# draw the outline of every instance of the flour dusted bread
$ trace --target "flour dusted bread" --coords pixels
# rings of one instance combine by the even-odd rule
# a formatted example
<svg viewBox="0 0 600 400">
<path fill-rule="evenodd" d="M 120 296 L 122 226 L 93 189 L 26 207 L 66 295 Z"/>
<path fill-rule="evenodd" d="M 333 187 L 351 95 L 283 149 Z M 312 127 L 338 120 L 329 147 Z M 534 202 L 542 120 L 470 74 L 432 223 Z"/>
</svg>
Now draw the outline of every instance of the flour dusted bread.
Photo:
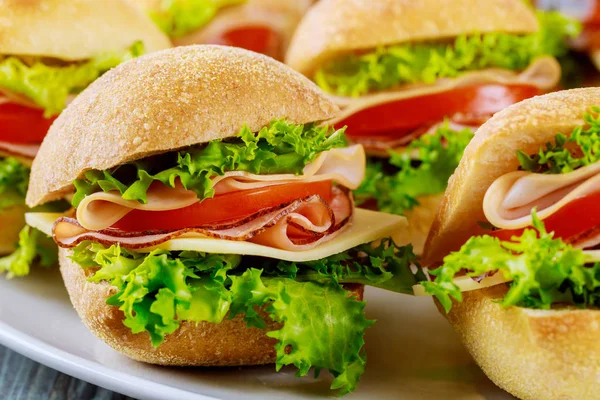
<svg viewBox="0 0 600 400">
<path fill-rule="evenodd" d="M 60 198 L 72 188 L 72 181 L 91 169 L 102 170 L 147 156 L 235 135 L 246 124 L 253 131 L 258 131 L 275 119 L 284 118 L 295 124 L 311 123 L 331 118 L 339 109 L 312 82 L 273 59 L 241 49 L 221 46 L 188 46 L 143 56 L 120 65 L 98 79 L 77 97 L 58 118 L 49 131 L 32 166 L 31 180 L 26 203 L 32 207 L 51 200 Z"/>
<path fill-rule="evenodd" d="M 463 302 L 454 304 L 447 317 L 463 343 L 488 377 L 497 385 L 520 399 L 535 400 L 596 399 L 600 398 L 600 340 L 600 314 L 598 310 L 570 308 L 547 310 L 537 310 L 518 307 L 505 308 L 496 301 L 502 299 L 508 288 L 503 284 L 483 289 L 463 293 Z M 439 310 L 444 313 L 438 302 Z"/>
</svg>

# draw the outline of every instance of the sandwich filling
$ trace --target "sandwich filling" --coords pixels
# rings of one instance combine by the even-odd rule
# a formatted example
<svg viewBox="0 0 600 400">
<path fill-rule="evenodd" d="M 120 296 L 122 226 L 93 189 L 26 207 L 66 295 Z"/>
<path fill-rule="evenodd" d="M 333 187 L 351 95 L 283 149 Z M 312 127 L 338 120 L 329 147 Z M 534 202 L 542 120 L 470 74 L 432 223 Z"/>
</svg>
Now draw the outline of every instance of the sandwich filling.
<svg viewBox="0 0 600 400">
<path fill-rule="evenodd" d="M 579 31 L 576 23 L 556 13 L 538 13 L 540 28 L 536 33 L 522 35 L 501 33 L 463 35 L 446 42 L 430 42 L 395 45 L 343 56 L 326 62 L 315 73 L 314 80 L 325 90 L 335 95 L 342 109 L 341 115 L 329 123 L 347 126 L 347 134 L 353 142 L 363 144 L 369 156 L 369 176 L 375 176 L 382 171 L 385 177 L 377 191 L 367 181 L 359 191 L 373 204 L 383 210 L 404 215 L 418 204 L 410 188 L 401 193 L 398 188 L 405 187 L 404 181 L 407 174 L 418 176 L 427 168 L 419 154 L 429 153 L 430 143 L 439 141 L 438 137 L 443 136 L 450 149 L 440 148 L 439 159 L 452 159 L 463 151 L 453 144 L 466 144 L 466 132 L 454 139 L 448 130 L 437 131 L 444 120 L 456 132 L 464 132 L 466 128 L 474 130 L 495 113 L 515 103 L 542 93 L 556 86 L 560 78 L 560 65 L 554 57 L 561 56 L 568 52 L 563 39 Z M 422 194 L 443 193 L 452 170 L 446 165 L 434 180 L 443 184 L 429 186 Z M 398 175 L 398 160 L 413 157 L 413 163 L 405 162 Z M 388 191 L 396 192 L 394 196 L 387 196 Z M 408 172 L 412 167 L 422 171 Z M 419 188 L 426 185 L 420 180 Z"/>
<path fill-rule="evenodd" d="M 297 24 L 312 2 L 311 0 L 280 1 L 240 0 L 162 0 L 159 9 L 151 12 L 151 16 L 157 24 L 168 36 L 172 38 L 175 45 L 180 46 L 195 44 L 214 44 L 238 47 L 265 54 L 279 60 L 283 59 L 283 52 Z"/>
<path fill-rule="evenodd" d="M 460 301 L 460 290 L 453 278 L 464 273 L 485 285 L 485 280 L 496 274 L 503 278 L 493 283 L 510 282 L 503 304 L 539 308 L 548 308 L 565 304 L 584 306 L 599 306 L 597 297 L 600 292 L 600 284 L 597 278 L 600 238 L 600 217 L 596 205 L 600 195 L 598 136 L 600 132 L 600 108 L 593 107 L 583 118 L 584 126 L 577 127 L 569 136 L 557 134 L 553 143 L 548 143 L 531 156 L 520 151 L 516 154 L 520 164 L 519 170 L 505 174 L 495 180 L 485 194 L 483 208 L 488 224 L 493 230 L 487 235 L 472 237 L 460 250 L 445 257 L 441 267 L 431 272 L 436 277 L 434 281 L 422 284 L 428 292 L 437 296 L 448 311 L 452 305 L 451 297 Z"/>
<path fill-rule="evenodd" d="M 354 213 L 351 191 L 359 185 L 364 175 L 365 155 L 360 145 L 347 146 L 343 131 L 310 125 L 297 125 L 279 119 L 255 134 L 245 127 L 235 136 L 140 160 L 104 171 L 90 171 L 74 183 L 76 192 L 72 202 L 76 210 L 70 217 L 56 218 L 56 214 L 27 214 L 29 223 L 51 233 L 59 246 L 69 249 L 70 259 L 91 272 L 89 280 L 96 283 L 107 282 L 118 289 L 106 302 L 124 311 L 124 324 L 135 334 L 146 332 L 155 347 L 183 324 L 200 322 L 219 323 L 226 318 L 243 317 L 248 325 L 265 329 L 272 320 L 280 324 L 265 335 L 278 341 L 275 346 L 277 370 L 284 365 L 296 365 L 300 375 L 306 375 L 310 368 L 329 370 L 335 378 L 331 387 L 343 394 L 354 391 L 365 366 L 364 330 L 373 324 L 364 315 L 364 303 L 356 297 L 356 284 L 374 286 L 401 293 L 411 293 L 413 284 L 425 278 L 415 266 L 411 247 L 398 247 L 387 235 L 407 228 L 403 217 L 362 210 Z"/>
<path fill-rule="evenodd" d="M 28 227 L 19 235 L 19 231 L 25 224 L 24 215 L 27 210 L 25 199 L 29 177 L 29 168 L 50 126 L 56 117 L 66 106 L 74 96 L 105 72 L 124 61 L 144 53 L 142 43 L 135 43 L 126 51 L 102 54 L 92 59 L 73 62 L 68 62 L 40 57 L 22 57 L 14 55 L 6 55 L 0 58 L 0 120 L 2 127 L 0 134 L 0 219 L 3 223 L 3 233 L 0 237 L 0 253 L 7 254 L 14 250 L 18 241 L 17 251 L 1 261 L 0 272 L 7 271 L 9 277 L 26 275 L 33 260 L 38 254 L 42 256 L 43 264 L 53 264 L 45 253 L 52 254 L 52 241 L 48 241 L 40 232 L 34 232 Z M 45 206 L 43 210 L 62 210 L 68 207 L 60 201 L 50 206 Z"/>
</svg>

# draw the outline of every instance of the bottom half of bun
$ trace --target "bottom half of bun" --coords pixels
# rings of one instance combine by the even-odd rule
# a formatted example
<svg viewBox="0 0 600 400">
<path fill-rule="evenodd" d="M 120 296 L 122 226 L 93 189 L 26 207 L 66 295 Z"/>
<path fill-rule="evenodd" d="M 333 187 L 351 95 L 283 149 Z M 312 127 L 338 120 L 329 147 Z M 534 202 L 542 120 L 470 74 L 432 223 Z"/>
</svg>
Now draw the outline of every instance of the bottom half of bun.
<svg viewBox="0 0 600 400">
<path fill-rule="evenodd" d="M 521 399 L 600 399 L 600 310 L 569 308 L 539 310 L 516 307 L 503 307 L 497 300 L 502 299 L 507 291 L 507 286 L 503 284 L 480 290 L 465 292 L 461 303 L 455 303 L 447 318 L 458 333 L 463 343 L 484 372 L 495 384 Z M 444 313 L 440 305 L 436 300 L 439 310 Z"/>
<path fill-rule="evenodd" d="M 24 215 L 28 208 L 23 205 L 14 205 L 1 210 L 0 211 L 0 255 L 5 255 L 14 251 L 16 247 L 16 244 L 19 240 L 19 233 L 25 225 L 25 219 Z"/>
<path fill-rule="evenodd" d="M 226 317 L 220 324 L 205 322 L 183 322 L 177 331 L 167 336 L 162 344 L 156 348 L 151 345 L 148 333 L 133 334 L 130 329 L 123 325 L 124 314 L 117 307 L 106 305 L 106 299 L 116 292 L 116 288 L 104 283 L 97 283 L 88 282 L 85 270 L 69 258 L 71 250 L 59 249 L 60 269 L 72 303 L 83 322 L 91 332 L 114 349 L 135 360 L 154 364 L 178 366 L 236 366 L 270 364 L 275 362 L 275 345 L 277 341 L 266 336 L 266 331 L 279 329 L 279 325 L 271 320 L 264 311 L 260 311 L 261 316 L 268 322 L 265 330 L 247 326 L 243 318 L 238 316 L 230 320 Z M 362 300 L 363 285 L 354 285 L 348 289 Z"/>
</svg>

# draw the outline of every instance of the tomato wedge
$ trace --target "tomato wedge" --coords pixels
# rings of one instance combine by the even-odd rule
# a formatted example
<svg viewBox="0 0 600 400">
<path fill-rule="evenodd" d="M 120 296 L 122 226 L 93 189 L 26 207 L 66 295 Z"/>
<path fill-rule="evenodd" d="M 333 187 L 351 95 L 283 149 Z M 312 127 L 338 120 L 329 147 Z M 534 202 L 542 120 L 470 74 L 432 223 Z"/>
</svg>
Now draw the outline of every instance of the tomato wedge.
<svg viewBox="0 0 600 400">
<path fill-rule="evenodd" d="M 567 240 L 567 239 L 576 237 L 600 226 L 600 207 L 597 206 L 600 201 L 600 192 L 597 192 L 574 200 L 566 205 L 543 221 L 548 232 L 555 232 L 555 237 Z M 510 241 L 513 236 L 519 236 L 523 233 L 524 229 L 507 230 L 503 229 L 502 230 L 494 231 L 488 234 L 505 241 Z"/>
<path fill-rule="evenodd" d="M 173 230 L 237 220 L 255 213 L 263 209 L 275 206 L 312 195 L 320 195 L 325 201 L 330 202 L 332 198 L 332 180 L 308 183 L 291 183 L 272 186 L 256 189 L 219 195 L 214 197 L 181 209 L 164 211 L 148 211 L 134 210 L 111 227 L 121 230 L 132 232 L 156 230 Z"/>
<path fill-rule="evenodd" d="M 2 103 L 0 106 L 0 141 L 4 141 L 14 143 L 41 143 L 55 118 L 45 118 L 43 110 L 33 108 L 13 103 Z"/>
<path fill-rule="evenodd" d="M 281 59 L 281 54 L 282 44 L 281 39 L 277 33 L 268 27 L 264 26 L 248 26 L 250 27 L 238 28 L 230 30 L 223 35 L 219 44 L 243 48 L 249 50 L 267 55 L 277 59 Z"/>
<path fill-rule="evenodd" d="M 347 134 L 352 137 L 357 138 L 388 140 L 395 140 L 425 126 L 432 125 L 456 114 L 490 115 L 522 100 L 541 94 L 540 90 L 534 86 L 524 85 L 510 85 L 488 84 L 456 88 L 448 91 L 400 100 L 376 106 L 357 112 L 336 125 L 341 127 L 347 125 Z"/>
</svg>

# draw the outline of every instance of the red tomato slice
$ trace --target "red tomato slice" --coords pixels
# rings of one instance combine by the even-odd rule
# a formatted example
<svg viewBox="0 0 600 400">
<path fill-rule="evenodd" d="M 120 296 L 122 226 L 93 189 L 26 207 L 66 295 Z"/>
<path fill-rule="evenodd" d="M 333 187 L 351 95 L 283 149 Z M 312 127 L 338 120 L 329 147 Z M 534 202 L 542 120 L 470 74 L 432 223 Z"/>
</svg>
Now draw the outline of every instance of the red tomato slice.
<svg viewBox="0 0 600 400">
<path fill-rule="evenodd" d="M 600 226 L 600 207 L 597 206 L 600 199 L 600 191 L 587 196 L 576 199 L 566 205 L 543 221 L 548 232 L 555 232 L 555 237 L 565 239 L 572 238 L 587 232 L 594 228 Z M 503 230 L 494 231 L 488 234 L 505 241 L 510 241 L 513 236 L 519 236 L 523 233 L 524 229 L 508 230 Z"/>
<path fill-rule="evenodd" d="M 332 181 L 323 181 L 310 183 L 291 183 L 220 195 L 214 197 L 181 209 L 165 211 L 149 211 L 133 210 L 112 227 L 125 231 L 174 230 L 185 228 L 236 220 L 253 214 L 263 209 L 275 206 L 316 194 L 321 196 L 325 201 L 330 202 L 332 198 Z"/>
<path fill-rule="evenodd" d="M 457 88 L 447 91 L 378 105 L 358 112 L 336 125 L 341 126 L 347 125 L 347 134 L 352 137 L 362 137 L 366 139 L 375 139 L 386 140 L 397 139 L 419 128 L 436 123 L 444 119 L 458 113 L 480 115 L 490 115 L 520 101 L 542 93 L 538 88 L 526 85 L 509 85 L 489 84 Z"/>
<path fill-rule="evenodd" d="M 264 26 L 252 26 L 241 28 L 233 29 L 225 33 L 222 38 L 220 44 L 242 48 L 267 55 L 277 59 L 279 59 L 281 55 L 282 44 L 280 36 L 274 31 L 268 27 Z"/>
<path fill-rule="evenodd" d="M 45 118 L 43 110 L 32 108 L 17 104 L 9 103 L 2 103 L 0 106 L 0 141 L 4 141 L 14 143 L 41 143 L 55 118 Z"/>
</svg>

